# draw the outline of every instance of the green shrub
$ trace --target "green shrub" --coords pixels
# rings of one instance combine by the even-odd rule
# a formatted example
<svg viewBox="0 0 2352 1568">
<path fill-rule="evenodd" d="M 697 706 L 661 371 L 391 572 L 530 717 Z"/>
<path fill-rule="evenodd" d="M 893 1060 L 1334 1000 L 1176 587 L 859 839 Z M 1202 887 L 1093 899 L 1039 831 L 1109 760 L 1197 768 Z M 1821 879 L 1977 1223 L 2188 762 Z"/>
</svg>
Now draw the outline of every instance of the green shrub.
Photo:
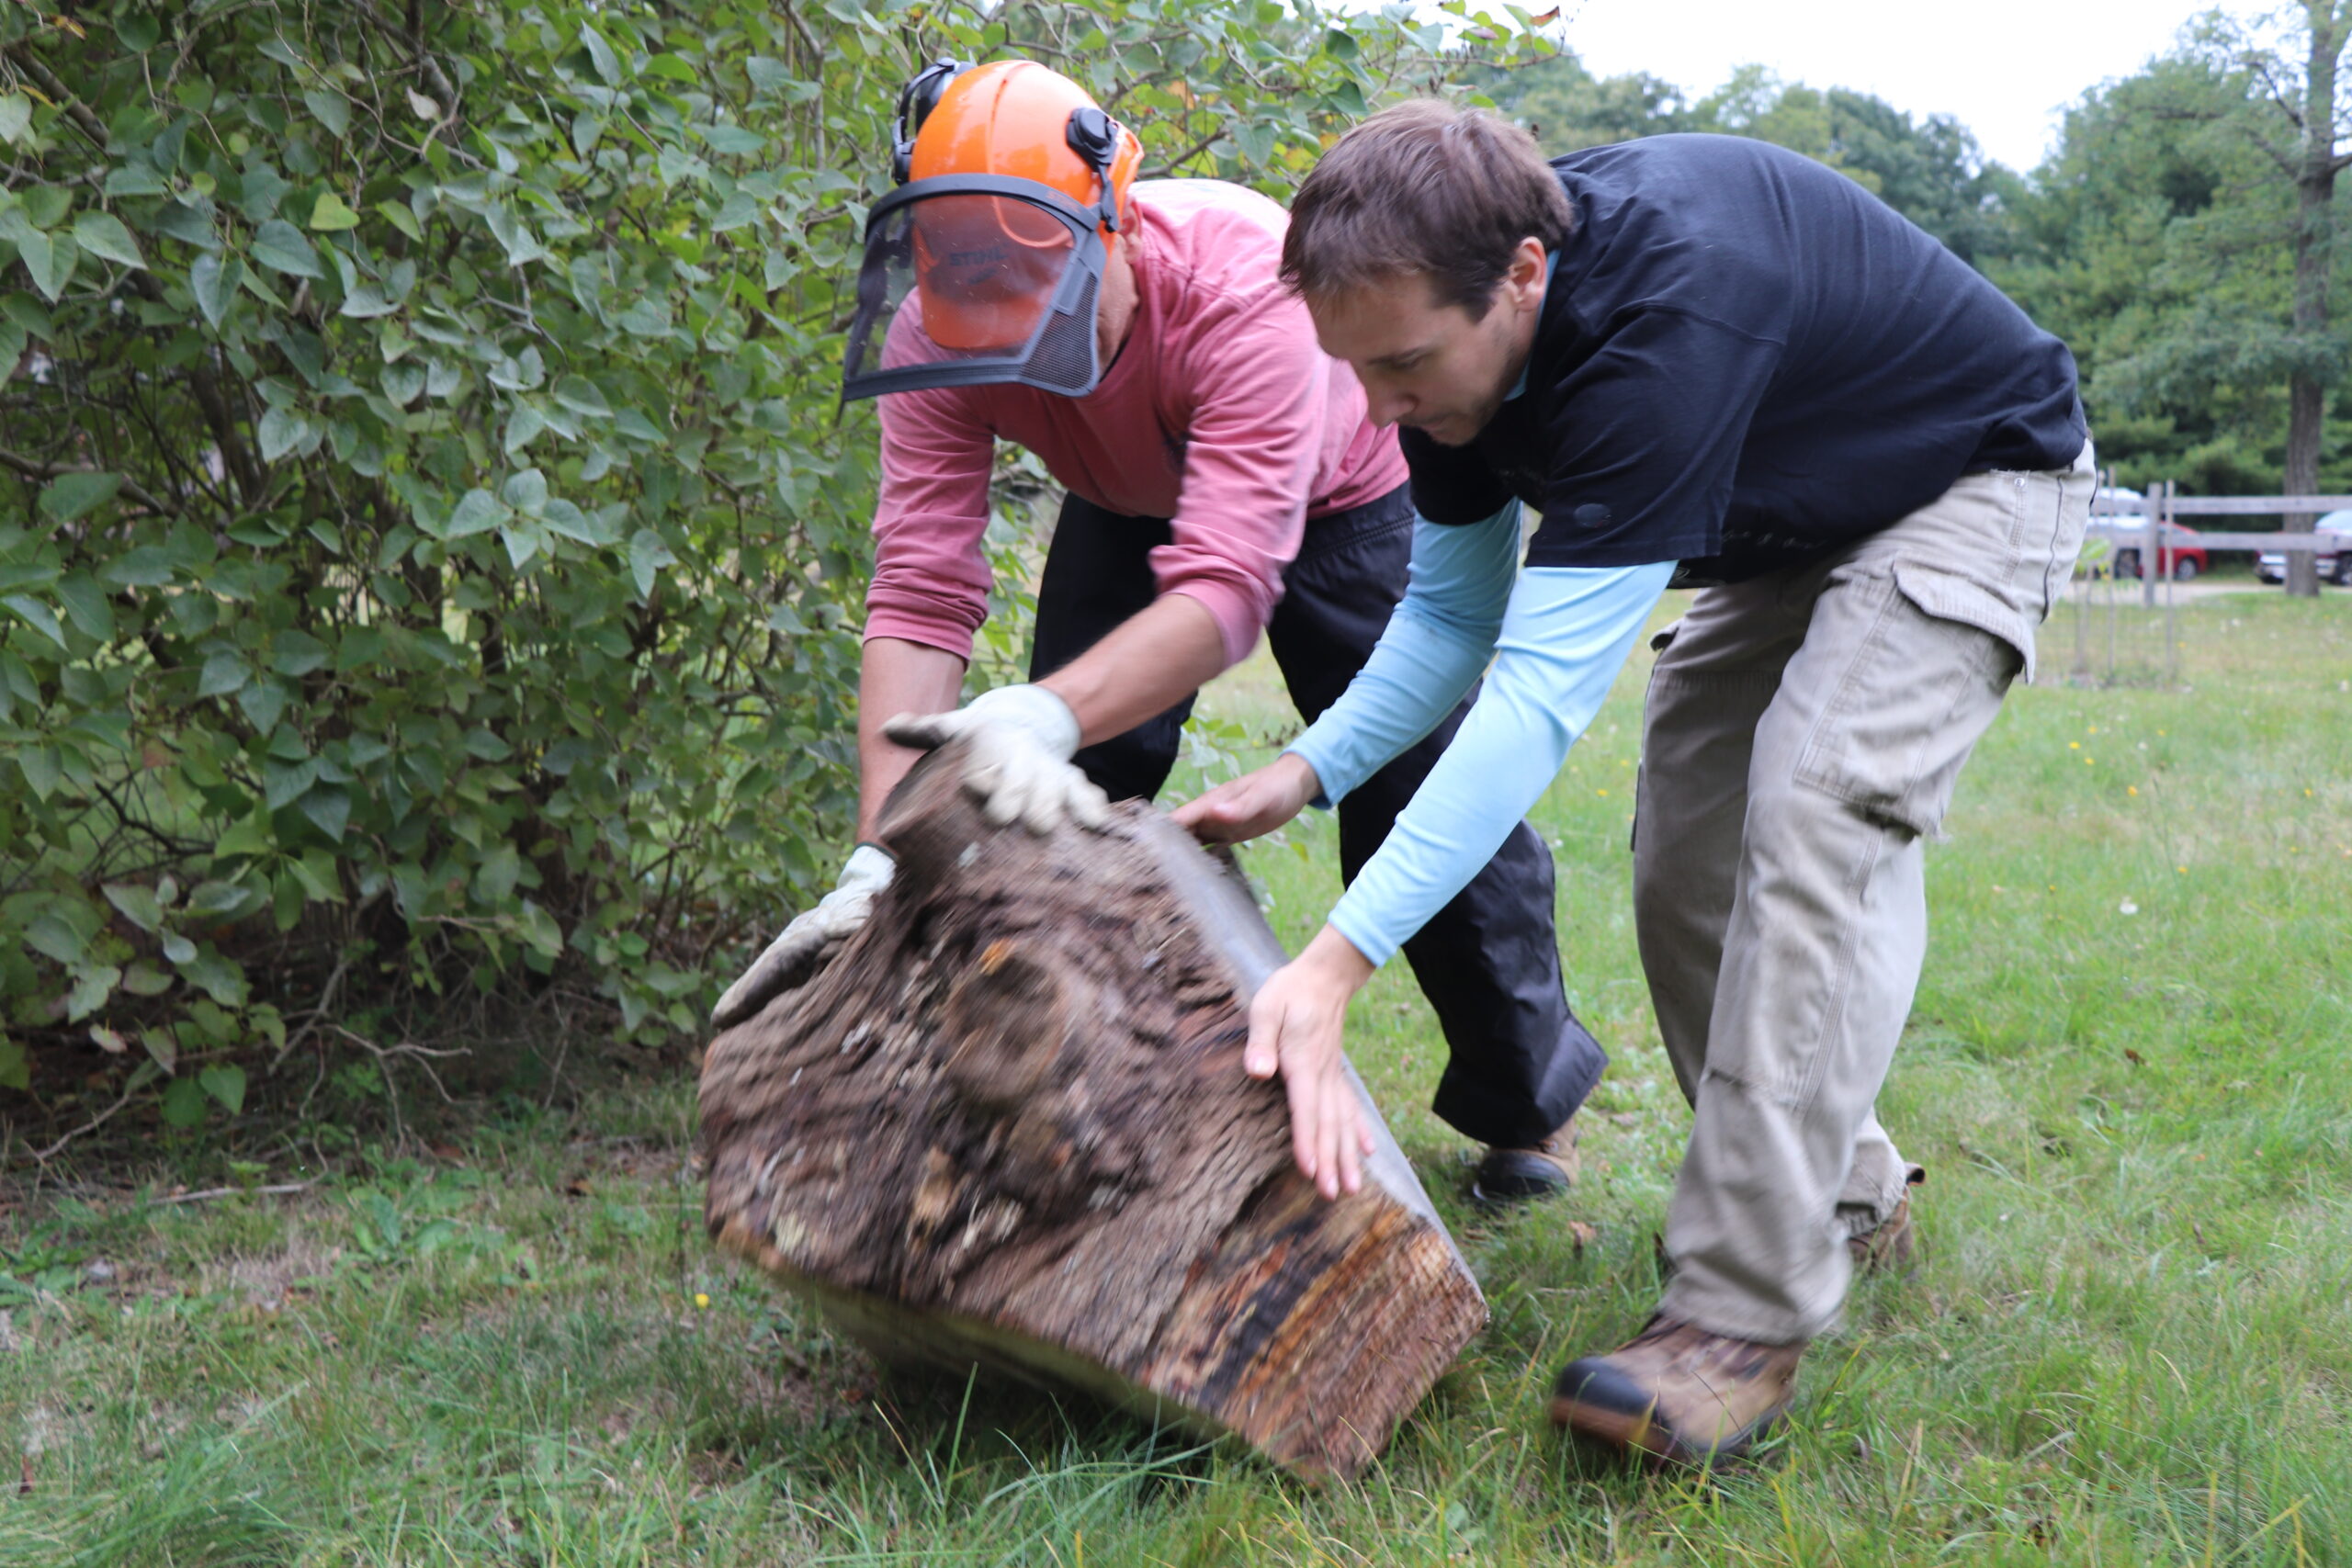
<svg viewBox="0 0 2352 1568">
<path fill-rule="evenodd" d="M 200 1068 L 375 1008 L 417 1019 L 455 988 L 548 987 L 605 999 L 639 1037 L 692 1030 L 743 947 L 829 882 L 853 805 L 854 664 L 876 464 L 871 405 L 837 409 L 837 366 L 865 205 L 884 190 L 896 89 L 927 57 L 1025 51 L 1071 69 L 1143 134 L 1159 172 L 1241 177 L 1283 195 L 1322 141 L 1397 82 L 1432 71 L 1440 35 L 1389 17 L 1328 18 L 1250 0 L 1001 7 L 831 0 L 827 4 L 206 3 L 167 8 L 117 0 L 55 17 L 0 11 L 0 130 L 11 165 L 0 212 L 0 361 L 11 367 L 0 424 L 0 1084 L 28 1086 L 32 1043 L 86 1038 L 172 1080 L 164 1110 L 179 1122 L 242 1098 L 243 1077 Z"/>
</svg>

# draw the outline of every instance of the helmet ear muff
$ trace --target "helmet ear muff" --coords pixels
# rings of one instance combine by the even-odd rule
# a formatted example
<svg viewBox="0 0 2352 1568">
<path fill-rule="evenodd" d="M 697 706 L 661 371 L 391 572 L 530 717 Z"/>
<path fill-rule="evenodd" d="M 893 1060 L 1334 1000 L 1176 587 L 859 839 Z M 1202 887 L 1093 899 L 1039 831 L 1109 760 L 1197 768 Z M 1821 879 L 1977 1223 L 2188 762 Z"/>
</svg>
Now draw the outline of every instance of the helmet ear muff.
<svg viewBox="0 0 2352 1568">
<path fill-rule="evenodd" d="M 1114 167 L 1123 150 L 1123 143 L 1133 141 L 1129 133 L 1098 107 L 1087 106 L 1072 110 L 1066 128 L 1066 143 L 1093 168 L 1101 186 L 1100 206 L 1104 228 L 1115 233 L 1122 226 L 1114 178 Z"/>
<path fill-rule="evenodd" d="M 972 62 L 943 56 L 903 85 L 899 96 L 892 146 L 892 171 L 894 183 L 903 185 L 910 179 L 915 141 L 924 122 L 951 81 L 974 66 Z"/>
</svg>

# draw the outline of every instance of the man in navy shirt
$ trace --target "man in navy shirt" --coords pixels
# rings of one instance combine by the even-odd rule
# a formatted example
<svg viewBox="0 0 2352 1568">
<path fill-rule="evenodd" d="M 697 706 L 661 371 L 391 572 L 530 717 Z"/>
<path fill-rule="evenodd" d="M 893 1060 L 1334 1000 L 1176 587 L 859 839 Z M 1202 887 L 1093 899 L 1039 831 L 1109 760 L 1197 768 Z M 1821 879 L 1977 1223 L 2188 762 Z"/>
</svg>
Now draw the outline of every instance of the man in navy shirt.
<svg viewBox="0 0 2352 1568">
<path fill-rule="evenodd" d="M 1565 1369 L 1552 1407 L 1562 1425 L 1661 1458 L 1701 1461 L 1743 1451 L 1786 1412 L 1805 1342 L 1834 1326 L 1854 1268 L 1907 1258 L 1916 1168 L 1903 1159 L 1873 1112 L 1925 956 L 1924 838 L 1938 832 L 1960 769 L 2017 676 L 2031 674 L 2034 630 L 2068 579 L 2087 515 L 2092 458 L 2068 351 L 1943 247 L 1833 170 L 1761 142 L 1667 136 L 1543 161 L 1526 135 L 1490 117 L 1420 101 L 1378 115 L 1341 140 L 1300 189 L 1283 256 L 1327 351 L 1354 365 L 1376 420 L 1401 423 L 1419 514 L 1410 589 L 1351 689 L 1275 762 L 1179 812 L 1205 839 L 1246 839 L 1348 791 L 1486 675 L 1485 686 L 1455 740 L 1311 944 L 1255 998 L 1248 1066 L 1284 1076 L 1303 1169 L 1330 1193 L 1357 1185 L 1364 1127 L 1340 1068 L 1346 998 L 1466 878 L 1549 784 L 1668 585 L 1702 587 L 1681 620 L 1657 634 L 1635 816 L 1634 901 L 1641 949 L 1662 1034 L 1695 1119 L 1666 1228 L 1675 1270 L 1657 1314 L 1627 1344 Z M 1521 565 L 1521 505 L 1542 513 Z"/>
</svg>

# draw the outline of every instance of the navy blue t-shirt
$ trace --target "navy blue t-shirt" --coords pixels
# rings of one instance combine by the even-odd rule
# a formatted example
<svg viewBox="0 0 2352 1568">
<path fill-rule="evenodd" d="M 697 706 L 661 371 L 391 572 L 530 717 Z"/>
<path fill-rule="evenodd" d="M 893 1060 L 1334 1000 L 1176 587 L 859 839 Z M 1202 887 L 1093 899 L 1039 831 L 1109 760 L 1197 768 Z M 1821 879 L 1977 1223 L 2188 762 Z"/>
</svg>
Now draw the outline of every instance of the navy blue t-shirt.
<svg viewBox="0 0 2352 1568">
<path fill-rule="evenodd" d="M 1967 471 L 2068 468 L 2087 437 L 2071 354 L 1977 272 L 1851 180 L 1809 159 L 1758 141 L 1673 134 L 1585 150 L 1553 162 L 1577 215 L 1575 232 L 1556 256 L 1523 385 L 1468 446 L 1444 447 L 1417 430 L 1401 433 L 1418 508 L 1431 522 L 1459 525 L 1489 516 L 1516 496 L 1543 513 L 1526 560 L 1533 567 L 1602 567 L 1679 560 L 1678 585 L 1739 581 L 1863 537 L 1931 502 Z"/>
</svg>

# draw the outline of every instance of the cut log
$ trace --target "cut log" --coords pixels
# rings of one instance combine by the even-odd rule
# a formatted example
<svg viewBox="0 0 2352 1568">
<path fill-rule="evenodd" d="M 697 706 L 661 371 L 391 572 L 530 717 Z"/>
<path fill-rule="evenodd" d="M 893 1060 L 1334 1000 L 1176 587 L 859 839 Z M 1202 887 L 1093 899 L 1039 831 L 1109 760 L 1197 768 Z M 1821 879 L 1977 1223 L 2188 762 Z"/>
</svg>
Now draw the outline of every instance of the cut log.
<svg viewBox="0 0 2352 1568">
<path fill-rule="evenodd" d="M 1129 803 L 1105 833 L 991 828 L 961 792 L 954 750 L 927 757 L 891 797 L 878 834 L 899 866 L 864 929 L 815 979 L 715 1040 L 700 1084 L 707 1222 L 718 1243 L 758 1262 L 884 1359 L 983 1368 L 1082 1391 L 1198 1432 L 1238 1434 L 1284 1467 L 1316 1477 L 1361 1471 L 1486 1321 L 1486 1305 L 1465 1264 L 1367 1097 L 1377 1142 L 1363 1191 L 1328 1203 L 1295 1171 L 1283 1091 L 1242 1072 L 1248 998 L 1285 955 L 1240 885 L 1161 814 Z"/>
</svg>

